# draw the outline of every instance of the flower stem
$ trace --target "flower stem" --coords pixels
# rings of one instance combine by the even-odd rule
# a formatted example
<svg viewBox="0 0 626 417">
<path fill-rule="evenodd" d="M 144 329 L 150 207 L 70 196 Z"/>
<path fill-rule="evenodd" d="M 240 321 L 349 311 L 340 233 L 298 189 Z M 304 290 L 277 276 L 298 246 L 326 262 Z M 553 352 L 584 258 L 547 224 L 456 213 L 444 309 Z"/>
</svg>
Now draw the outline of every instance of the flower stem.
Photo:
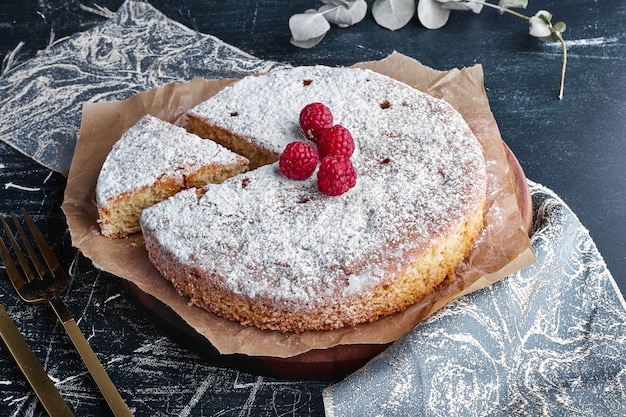
<svg viewBox="0 0 626 417">
<path fill-rule="evenodd" d="M 562 67 L 561 74 L 559 96 L 560 101 L 563 97 L 565 77 L 567 61 L 567 51 L 566 44 L 562 35 L 562 33 L 554 28 L 550 22 L 549 24 L 549 28 L 551 32 L 554 36 L 560 43 L 562 47 L 563 53 Z M 489 7 L 496 9 L 501 13 L 509 13 L 515 16 L 529 21 L 530 17 L 515 11 L 511 9 L 507 8 L 481 0 L 466 0 L 467 2 L 471 1 L 484 6 Z"/>
<path fill-rule="evenodd" d="M 559 96 L 560 101 L 563 97 L 564 86 L 566 69 L 567 61 L 567 51 L 566 44 L 561 33 L 551 27 L 551 29 L 561 44 L 563 52 L 563 56 L 562 65 L 560 85 Z"/>
<path fill-rule="evenodd" d="M 498 5 L 497 5 L 480 0 L 470 0 L 472 1 L 479 4 L 496 9 L 500 12 L 503 13 L 505 12 L 526 20 L 530 20 L 530 18 L 520 13 L 508 8 L 504 8 Z"/>
</svg>

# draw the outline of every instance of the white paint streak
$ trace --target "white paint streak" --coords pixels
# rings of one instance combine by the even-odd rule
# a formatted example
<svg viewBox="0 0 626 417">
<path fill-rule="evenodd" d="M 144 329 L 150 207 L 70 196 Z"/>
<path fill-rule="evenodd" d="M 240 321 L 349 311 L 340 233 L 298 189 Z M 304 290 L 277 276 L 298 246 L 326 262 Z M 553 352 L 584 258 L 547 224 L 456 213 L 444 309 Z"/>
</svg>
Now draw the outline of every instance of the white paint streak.
<svg viewBox="0 0 626 417">
<path fill-rule="evenodd" d="M 597 38 L 577 39 L 565 39 L 566 47 L 589 46 L 602 46 L 614 44 L 618 42 L 618 37 L 595 37 Z M 561 43 L 555 41 L 546 43 L 549 46 L 560 49 L 561 47 Z"/>
<path fill-rule="evenodd" d="M 239 383 L 238 380 L 239 375 L 237 375 L 237 377 L 233 384 L 233 388 L 238 389 L 244 389 L 255 386 L 258 382 L 257 381 L 250 383 Z M 299 383 L 296 381 L 267 381 L 263 384 L 268 386 L 273 385 L 296 385 Z"/>
<path fill-rule="evenodd" d="M 259 8 L 259 4 L 258 1 L 255 5 L 252 22 L 252 29 L 254 29 L 256 25 Z"/>
<path fill-rule="evenodd" d="M 85 372 L 80 372 L 74 375 L 72 375 L 64 379 L 60 380 L 57 381 L 59 382 L 55 382 L 55 385 L 62 385 L 69 384 L 73 381 L 78 380 L 80 383 L 82 379 L 87 373 L 87 371 L 83 371 Z"/>
<path fill-rule="evenodd" d="M 91 334 L 88 335 L 86 339 L 87 339 L 88 342 L 95 336 L 96 332 L 95 328 L 92 325 L 91 330 Z"/>
<path fill-rule="evenodd" d="M 88 309 L 91 304 L 94 297 L 94 292 L 97 285 L 96 285 L 98 281 L 99 276 L 98 276 L 93 280 L 92 284 L 88 299 L 80 316 L 76 321 L 78 324 L 86 314 L 86 313 Z"/>
<path fill-rule="evenodd" d="M 604 45 L 618 42 L 618 37 L 608 37 L 610 38 L 602 37 L 598 37 L 596 38 L 583 39 L 573 40 L 566 40 L 566 44 L 568 47 L 573 46 L 581 46 L 600 45 Z"/>
<path fill-rule="evenodd" d="M 53 376 L 47 373 L 47 374 L 50 379 L 55 385 L 61 382 L 60 379 Z"/>
<path fill-rule="evenodd" d="M 44 184 L 48 182 L 48 180 L 52 177 L 53 173 L 53 171 L 50 171 L 46 177 L 43 182 L 44 182 Z"/>
<path fill-rule="evenodd" d="M 41 190 L 41 188 L 35 187 L 27 187 L 16 184 L 12 182 L 7 182 L 9 183 L 5 183 L 4 189 L 12 188 L 19 189 L 25 191 L 35 192 Z"/>
<path fill-rule="evenodd" d="M 263 377 L 259 376 L 255 382 L 252 386 L 249 396 L 239 414 L 239 417 L 249 416 L 256 399 L 256 396 L 263 382 Z"/>
<path fill-rule="evenodd" d="M 116 299 L 120 297 L 120 294 L 115 294 L 117 295 L 114 295 L 106 299 L 105 299 L 104 303 L 108 303 L 108 302 Z"/>
<path fill-rule="evenodd" d="M 19 397 L 15 398 L 10 401 L 10 405 L 13 405 L 27 400 L 28 398 L 28 396 L 22 396 L 24 397 Z"/>
<path fill-rule="evenodd" d="M 72 278 L 76 276 L 79 270 L 78 267 L 78 253 L 76 253 L 76 255 L 73 259 L 68 269 L 68 273 Z"/>
<path fill-rule="evenodd" d="M 161 347 L 161 343 L 166 342 L 168 342 L 167 341 L 166 337 L 162 337 L 160 338 L 155 340 L 155 342 L 146 344 L 136 349 L 135 349 L 134 353 L 147 353 L 152 351 Z"/>
<path fill-rule="evenodd" d="M 178 417 L 183 417 L 190 416 L 192 412 L 193 407 L 198 403 L 205 393 L 212 385 L 215 378 L 213 374 L 210 374 L 200 385 L 193 395 L 189 402 L 181 412 Z"/>
</svg>

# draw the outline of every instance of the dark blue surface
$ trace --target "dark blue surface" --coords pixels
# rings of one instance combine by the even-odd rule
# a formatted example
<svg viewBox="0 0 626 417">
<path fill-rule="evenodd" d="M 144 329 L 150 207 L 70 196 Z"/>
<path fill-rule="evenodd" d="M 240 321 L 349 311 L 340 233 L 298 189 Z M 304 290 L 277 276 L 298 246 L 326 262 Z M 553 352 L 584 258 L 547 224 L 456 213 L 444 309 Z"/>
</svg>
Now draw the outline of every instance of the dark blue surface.
<svg viewBox="0 0 626 417">
<path fill-rule="evenodd" d="M 621 0 L 593 1 L 530 1 L 529 15 L 542 7 L 568 24 L 569 58 L 564 100 L 557 99 L 561 52 L 557 45 L 543 43 L 528 36 L 525 21 L 487 9 L 480 15 L 456 12 L 442 30 L 428 31 L 415 22 L 394 33 L 378 27 L 370 16 L 354 27 L 343 29 L 333 28 L 320 45 L 310 50 L 298 49 L 289 44 L 288 17 L 320 4 L 315 0 L 247 2 L 190 0 L 173 2 L 161 0 L 150 3 L 174 20 L 199 31 L 213 35 L 257 57 L 297 65 L 316 64 L 349 65 L 360 61 L 382 59 L 395 50 L 440 70 L 483 64 L 487 94 L 503 138 L 518 158 L 528 177 L 554 190 L 578 216 L 601 252 L 622 293 L 626 293 L 626 169 L 623 162 L 626 152 L 626 6 Z M 88 275 L 90 279 L 74 280 L 68 293 L 69 303 L 86 335 L 104 323 L 109 334 L 93 333 L 91 343 L 104 360 L 110 360 L 113 380 L 122 380 L 122 396 L 133 400 L 141 415 L 195 415 L 226 414 L 277 415 L 292 409 L 299 415 L 322 414 L 321 390 L 328 382 L 287 383 L 215 368 L 166 338 L 135 307 L 114 277 L 96 271 L 91 264 L 72 249 L 60 208 L 65 178 L 40 166 L 0 142 L 0 213 L 4 215 L 22 204 L 29 209 L 49 236 L 59 236 L 53 247 L 61 255 L 62 263 Z M 17 63 L 26 61 L 48 45 L 50 38 L 58 39 L 102 22 L 104 18 L 80 9 L 78 0 L 1 2 L 0 6 L 0 55 L 5 55 L 22 41 L 26 42 L 17 55 Z M 18 325 L 40 358 L 49 364 L 48 371 L 57 378 L 76 378 L 55 365 L 62 360 L 80 370 L 80 364 L 49 311 L 43 307 L 28 310 L 16 300 L 6 282 L 0 282 L 1 301 L 13 317 L 19 317 Z M 2 345 L 0 359 L 2 390 L 0 412 L 41 415 L 40 408 Z M 86 373 L 77 378 L 59 384 L 80 415 L 107 415 Z M 125 370 L 115 366 L 117 356 L 133 352 L 136 362 L 151 362 L 154 372 L 139 384 L 124 380 Z M 104 0 L 95 3 L 115 11 L 123 1 Z M 217 381 L 230 381 L 219 390 L 206 388 Z M 163 379 L 172 379 L 164 390 Z M 134 385 L 144 386 L 138 393 Z"/>
</svg>

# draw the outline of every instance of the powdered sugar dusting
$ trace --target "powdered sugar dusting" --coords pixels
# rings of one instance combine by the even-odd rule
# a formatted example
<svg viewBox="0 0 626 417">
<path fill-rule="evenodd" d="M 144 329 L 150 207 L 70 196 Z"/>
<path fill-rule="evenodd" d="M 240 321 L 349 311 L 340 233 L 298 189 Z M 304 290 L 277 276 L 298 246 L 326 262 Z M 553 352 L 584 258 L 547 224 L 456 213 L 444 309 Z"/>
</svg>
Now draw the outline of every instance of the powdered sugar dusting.
<svg viewBox="0 0 626 417">
<path fill-rule="evenodd" d="M 185 177 L 201 167 L 212 163 L 223 165 L 240 163 L 245 159 L 212 141 L 202 139 L 180 127 L 168 123 L 150 115 L 146 115 L 132 127 L 126 131 L 112 149 L 104 163 L 96 187 L 96 198 L 99 205 L 124 193 L 152 185 L 165 174 L 171 175 L 174 180 L 182 183 Z"/>
<path fill-rule="evenodd" d="M 245 78 L 194 109 L 193 113 L 280 153 L 290 141 L 304 140 L 298 129 L 298 115 L 301 108 L 313 101 L 324 102 L 332 111 L 336 122 L 352 131 L 356 146 L 352 159 L 357 173 L 356 187 L 339 197 L 326 197 L 317 190 L 314 176 L 306 181 L 291 181 L 279 174 L 277 164 L 266 166 L 231 179 L 220 185 L 209 185 L 200 201 L 192 191 L 182 193 L 144 212 L 141 222 L 148 239 L 155 239 L 163 248 L 189 267 L 214 272 L 230 291 L 275 304 L 290 310 L 314 308 L 379 284 L 407 266 L 405 262 L 450 228 L 459 226 L 467 213 L 475 210 L 485 193 L 485 168 L 481 147 L 460 115 L 446 103 L 421 93 L 399 82 L 368 70 L 324 67 L 318 66 L 275 71 L 266 76 Z"/>
</svg>

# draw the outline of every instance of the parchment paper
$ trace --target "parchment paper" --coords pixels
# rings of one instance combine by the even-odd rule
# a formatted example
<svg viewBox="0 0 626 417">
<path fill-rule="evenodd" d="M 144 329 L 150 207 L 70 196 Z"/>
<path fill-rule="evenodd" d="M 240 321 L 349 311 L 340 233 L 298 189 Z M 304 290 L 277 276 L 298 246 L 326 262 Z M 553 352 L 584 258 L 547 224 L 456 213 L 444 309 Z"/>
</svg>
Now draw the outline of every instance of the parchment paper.
<svg viewBox="0 0 626 417">
<path fill-rule="evenodd" d="M 432 95 L 447 100 L 463 115 L 483 146 L 488 167 L 488 191 L 484 231 L 467 260 L 457 268 L 455 280 L 402 313 L 367 324 L 340 330 L 295 334 L 266 331 L 240 325 L 188 304 L 187 299 L 177 294 L 169 282 L 160 275 L 148 260 L 142 236 L 138 234 L 124 239 L 109 239 L 102 236 L 98 229 L 94 189 L 101 166 L 114 142 L 145 113 L 184 126 L 184 111 L 207 99 L 233 80 L 205 80 L 197 78 L 186 84 L 173 83 L 139 94 L 123 101 L 84 104 L 80 135 L 69 174 L 63 207 L 74 245 L 98 267 L 132 282 L 142 290 L 169 306 L 223 354 L 240 353 L 255 356 L 291 357 L 313 349 L 324 349 L 340 344 L 384 344 L 396 340 L 441 306 L 466 293 L 482 288 L 535 262 L 534 254 L 527 234 L 522 224 L 515 191 L 515 178 L 509 166 L 497 125 L 490 110 L 484 89 L 482 67 L 476 66 L 460 70 L 436 71 L 396 52 L 384 60 L 356 65 L 391 76 Z"/>
<path fill-rule="evenodd" d="M 0 107 L 4 111 L 0 128 L 0 139 L 44 166 L 66 175 L 70 168 L 80 125 L 82 103 L 128 99 L 135 94 L 172 82 L 187 82 L 197 75 L 205 78 L 234 77 L 265 71 L 285 65 L 270 61 L 261 60 L 210 35 L 198 32 L 170 19 L 146 1 L 125 0 L 113 17 L 83 32 L 77 33 L 38 52 L 37 56 L 0 76 Z"/>
</svg>

